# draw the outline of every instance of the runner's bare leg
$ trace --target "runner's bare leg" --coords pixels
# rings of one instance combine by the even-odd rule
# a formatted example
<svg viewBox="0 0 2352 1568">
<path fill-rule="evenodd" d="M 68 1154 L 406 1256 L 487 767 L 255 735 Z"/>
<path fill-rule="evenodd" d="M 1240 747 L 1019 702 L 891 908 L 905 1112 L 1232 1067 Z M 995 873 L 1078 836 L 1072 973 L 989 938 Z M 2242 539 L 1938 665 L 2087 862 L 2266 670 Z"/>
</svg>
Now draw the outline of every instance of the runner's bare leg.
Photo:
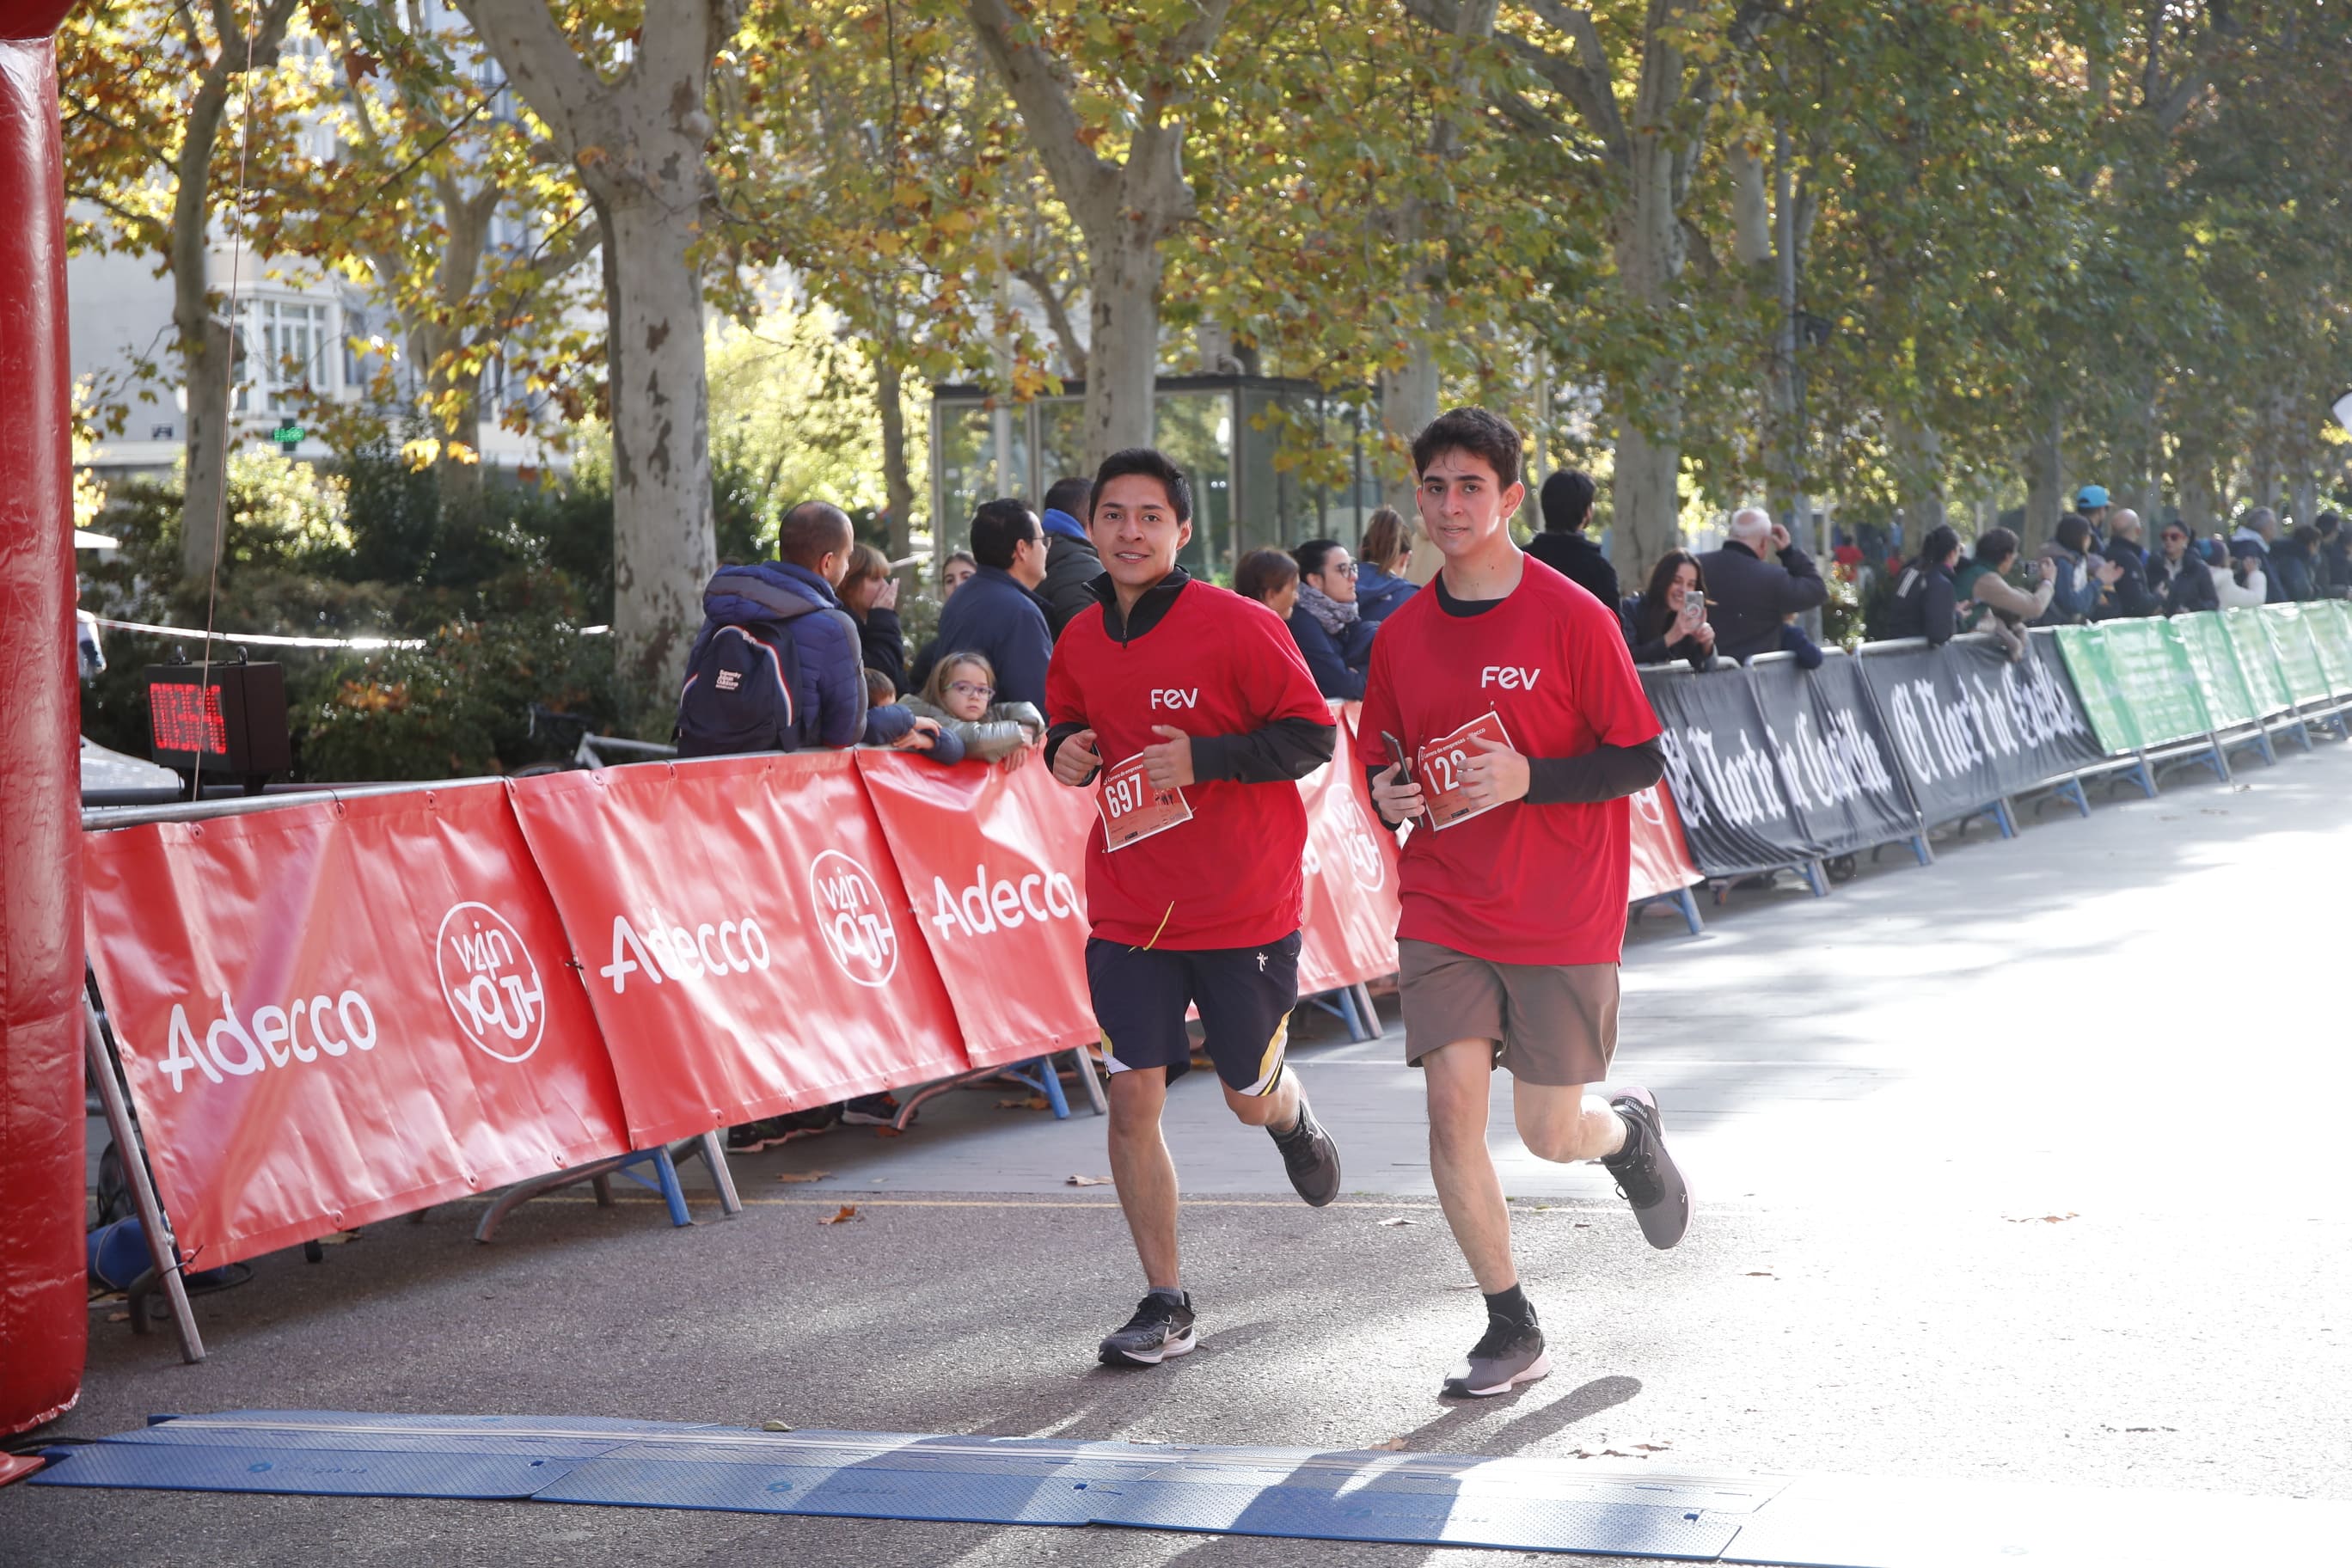
<svg viewBox="0 0 2352 1568">
<path fill-rule="evenodd" d="M 1118 1195 L 1149 1287 L 1171 1290 L 1180 1289 L 1178 1234 L 1178 1176 L 1160 1128 L 1167 1091 L 1166 1068 L 1130 1068 L 1108 1075 L 1108 1157 Z"/>
<path fill-rule="evenodd" d="M 1509 1215 L 1486 1141 L 1494 1045 L 1489 1039 L 1465 1039 L 1426 1053 L 1421 1059 L 1428 1098 L 1432 1174 L 1445 1217 L 1482 1292 L 1493 1296 L 1517 1284 L 1510 1244 Z"/>
<path fill-rule="evenodd" d="M 1292 1068 L 1286 1063 L 1274 1090 L 1263 1095 L 1246 1095 L 1219 1081 L 1227 1103 L 1238 1120 L 1246 1125 L 1288 1129 L 1297 1122 L 1301 1095 Z"/>
<path fill-rule="evenodd" d="M 1626 1134 L 1625 1122 L 1604 1100 L 1590 1092 L 1590 1086 L 1548 1086 L 1515 1080 L 1513 1088 L 1514 1117 L 1521 1141 L 1531 1153 L 1551 1163 L 1569 1163 L 1605 1159 L 1622 1149 Z"/>
</svg>

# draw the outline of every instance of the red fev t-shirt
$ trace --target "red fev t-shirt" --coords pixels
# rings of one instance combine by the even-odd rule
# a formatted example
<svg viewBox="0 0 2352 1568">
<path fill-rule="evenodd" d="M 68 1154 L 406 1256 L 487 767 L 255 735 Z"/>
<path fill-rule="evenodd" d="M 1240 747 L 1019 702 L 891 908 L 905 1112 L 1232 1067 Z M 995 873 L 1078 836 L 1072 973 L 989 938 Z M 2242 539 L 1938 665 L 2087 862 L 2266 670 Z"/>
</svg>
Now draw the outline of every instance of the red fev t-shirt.
<svg viewBox="0 0 2352 1568">
<path fill-rule="evenodd" d="M 1562 758 L 1588 753 L 1601 744 L 1633 747 L 1657 737 L 1661 729 L 1639 683 L 1616 616 L 1581 587 L 1529 556 L 1517 588 L 1493 608 L 1469 617 L 1445 614 L 1433 586 L 1411 597 L 1383 623 L 1373 649 L 1357 736 L 1366 765 L 1388 764 L 1384 731 L 1413 752 L 1491 710 L 1499 715 L 1517 752 L 1528 757 Z M 1630 874 L 1629 803 L 1622 799 L 1599 804 L 1507 804 L 1436 832 L 1418 824 L 1408 838 L 1402 861 L 1400 938 L 1433 942 L 1496 963 L 1556 965 L 1616 963 L 1621 957 Z"/>
<path fill-rule="evenodd" d="M 1162 741 L 1152 726 L 1168 725 L 1197 736 L 1240 734 L 1287 718 L 1329 723 L 1332 717 L 1286 627 L 1266 606 L 1211 584 L 1185 583 L 1159 623 L 1124 645 L 1109 636 L 1100 606 L 1089 606 L 1067 626 L 1055 647 L 1046 681 L 1049 721 L 1091 726 L 1107 769 Z M 1094 936 L 1129 944 L 1187 951 L 1255 946 L 1279 939 L 1301 925 L 1307 817 L 1297 784 L 1285 780 L 1261 784 L 1206 780 L 1183 788 L 1192 819 L 1112 852 L 1098 817 L 1089 837 L 1086 873 L 1088 916 Z"/>
</svg>

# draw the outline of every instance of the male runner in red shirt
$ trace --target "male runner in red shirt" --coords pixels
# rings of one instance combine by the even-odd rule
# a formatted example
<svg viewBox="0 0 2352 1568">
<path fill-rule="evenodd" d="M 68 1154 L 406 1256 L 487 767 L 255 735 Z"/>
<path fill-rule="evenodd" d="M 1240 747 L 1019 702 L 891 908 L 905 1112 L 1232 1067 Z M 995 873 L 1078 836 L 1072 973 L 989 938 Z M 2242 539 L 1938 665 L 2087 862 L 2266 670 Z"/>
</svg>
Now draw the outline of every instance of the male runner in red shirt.
<svg viewBox="0 0 2352 1568">
<path fill-rule="evenodd" d="M 1486 1142 L 1492 1068 L 1498 1062 L 1514 1075 L 1514 1115 L 1521 1140 L 1538 1157 L 1563 1163 L 1600 1159 L 1610 1168 L 1653 1247 L 1673 1247 L 1688 1226 L 1688 1189 L 1664 1145 L 1654 1097 L 1635 1087 L 1598 1097 L 1614 1049 L 1630 864 L 1628 797 L 1661 777 L 1660 727 L 1639 684 L 1614 610 L 1513 544 L 1507 522 L 1521 503 L 1519 432 L 1486 410 L 1463 409 L 1433 420 L 1412 446 L 1423 528 L 1444 559 L 1439 577 L 1392 614 L 1375 641 L 1359 731 L 1368 753 L 1388 759 L 1372 775 L 1374 801 L 1387 822 L 1414 822 L 1401 875 L 1400 984 L 1408 1061 L 1423 1068 L 1430 1110 L 1433 1177 L 1450 1226 L 1486 1299 L 1488 1329 L 1444 1388 L 1452 1394 L 1493 1395 L 1549 1371 L 1541 1332 L 1513 1266 L 1507 1205 Z"/>
<path fill-rule="evenodd" d="M 1160 1128 L 1168 1083 L 1190 1067 L 1186 1009 L 1196 1005 L 1228 1105 L 1243 1122 L 1267 1128 L 1302 1198 L 1320 1207 L 1339 1193 L 1339 1156 L 1284 1062 L 1288 1016 L 1296 1004 L 1307 819 L 1296 781 L 1331 761 L 1337 738 L 1331 717 L 1285 624 L 1260 604 L 1188 576 L 1176 559 L 1192 536 L 1190 487 L 1181 469 L 1155 449 L 1117 452 L 1100 466 L 1091 492 L 1089 531 L 1107 571 L 1091 584 L 1097 601 L 1066 626 L 1049 664 L 1047 759 L 1057 780 L 1076 788 L 1100 782 L 1087 859 L 1089 987 L 1109 1070 L 1109 1164 L 1150 1290 L 1129 1322 L 1100 1344 L 1105 1364 L 1150 1365 L 1195 1348 L 1194 1310 L 1179 1272 L 1177 1175 Z"/>
</svg>

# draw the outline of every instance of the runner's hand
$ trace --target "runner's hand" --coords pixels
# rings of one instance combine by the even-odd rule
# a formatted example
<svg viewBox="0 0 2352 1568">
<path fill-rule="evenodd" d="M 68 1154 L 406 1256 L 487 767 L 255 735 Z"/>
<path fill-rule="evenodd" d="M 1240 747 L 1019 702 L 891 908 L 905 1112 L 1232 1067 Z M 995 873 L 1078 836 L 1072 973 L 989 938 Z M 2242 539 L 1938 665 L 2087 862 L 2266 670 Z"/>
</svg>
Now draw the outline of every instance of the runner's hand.
<svg viewBox="0 0 2352 1568">
<path fill-rule="evenodd" d="M 1507 744 L 1479 734 L 1471 738 L 1479 753 L 1471 758 L 1463 771 L 1465 799 L 1476 810 L 1521 799 L 1528 791 L 1530 777 L 1529 761 Z"/>
<path fill-rule="evenodd" d="M 1401 764 L 1392 763 L 1374 776 L 1372 795 L 1375 806 L 1385 823 L 1393 827 L 1423 816 L 1425 807 L 1419 784 L 1402 777 Z"/>
<path fill-rule="evenodd" d="M 1170 726 L 1152 726 L 1154 733 L 1163 738 L 1162 743 L 1144 748 L 1143 753 L 1147 778 L 1155 789 L 1166 790 L 1188 786 L 1196 783 L 1193 770 L 1192 739 L 1187 731 Z"/>
<path fill-rule="evenodd" d="M 1102 761 L 1097 749 L 1097 740 L 1096 731 L 1087 729 L 1068 736 L 1055 752 L 1052 772 L 1058 781 L 1072 786 L 1082 786 L 1102 767 Z"/>
</svg>

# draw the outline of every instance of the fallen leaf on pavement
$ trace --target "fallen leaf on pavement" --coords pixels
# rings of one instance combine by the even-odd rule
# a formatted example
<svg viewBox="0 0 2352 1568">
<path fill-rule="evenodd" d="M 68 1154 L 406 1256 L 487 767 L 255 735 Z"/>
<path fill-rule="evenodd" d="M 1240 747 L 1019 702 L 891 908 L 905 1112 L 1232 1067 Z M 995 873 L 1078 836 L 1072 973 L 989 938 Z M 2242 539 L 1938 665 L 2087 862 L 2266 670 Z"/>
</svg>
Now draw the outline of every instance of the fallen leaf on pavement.
<svg viewBox="0 0 2352 1568">
<path fill-rule="evenodd" d="M 792 1426 L 780 1420 L 771 1419 L 762 1423 L 761 1430 L 772 1433 L 788 1433 L 795 1430 Z"/>
<path fill-rule="evenodd" d="M 1369 1446 L 1372 1451 L 1404 1451 L 1407 1447 L 1406 1441 L 1402 1436 Z"/>
<path fill-rule="evenodd" d="M 110 1312 L 106 1321 L 110 1322 L 124 1322 L 129 1321 L 131 1315 L 127 1310 Z"/>
<path fill-rule="evenodd" d="M 896 1138 L 903 1135 L 904 1130 L 894 1126 L 877 1125 L 873 1130 L 877 1137 L 885 1138 Z"/>
<path fill-rule="evenodd" d="M 1591 1228 L 1590 1222 L 1580 1220 L 1573 1222 L 1573 1228 Z"/>
<path fill-rule="evenodd" d="M 1672 1445 L 1643 1443 L 1637 1443 L 1632 1446 L 1636 1450 L 1651 1453 L 1667 1451 Z"/>
<path fill-rule="evenodd" d="M 2071 1211 L 2064 1214 L 2054 1214 L 2040 1215 L 2009 1216 L 2009 1223 L 2062 1223 L 2078 1216 L 2077 1213 Z"/>
<path fill-rule="evenodd" d="M 1113 1179 L 1106 1176 L 1098 1176 L 1073 1174 L 1066 1178 L 1066 1184 L 1080 1187 L 1087 1187 L 1113 1184 Z"/>
<path fill-rule="evenodd" d="M 819 1220 L 819 1225 L 831 1226 L 856 1220 L 860 1217 L 856 1205 L 844 1205 L 840 1207 L 835 1215 Z"/>
<path fill-rule="evenodd" d="M 1754 1278 L 1763 1278 L 1773 1279 L 1778 1277 L 1769 1270 L 1752 1270 L 1747 1272 L 1746 1277 Z"/>
<path fill-rule="evenodd" d="M 823 1180 L 832 1174 L 827 1170 L 800 1173 L 781 1173 L 776 1179 L 782 1183 L 811 1183 Z"/>
<path fill-rule="evenodd" d="M 1037 1110 L 1049 1109 L 1049 1101 L 1044 1096 L 1032 1096 L 1024 1098 L 1001 1100 L 996 1102 L 996 1109 L 1004 1110 L 1017 1109 Z"/>
<path fill-rule="evenodd" d="M 1376 1222 L 1383 1227 L 1412 1226 L 1421 1223 L 1406 1216 L 1391 1216 Z"/>
<path fill-rule="evenodd" d="M 361 1233 L 357 1228 L 330 1234 L 317 1238 L 320 1245 L 344 1245 L 361 1238 Z"/>
</svg>

